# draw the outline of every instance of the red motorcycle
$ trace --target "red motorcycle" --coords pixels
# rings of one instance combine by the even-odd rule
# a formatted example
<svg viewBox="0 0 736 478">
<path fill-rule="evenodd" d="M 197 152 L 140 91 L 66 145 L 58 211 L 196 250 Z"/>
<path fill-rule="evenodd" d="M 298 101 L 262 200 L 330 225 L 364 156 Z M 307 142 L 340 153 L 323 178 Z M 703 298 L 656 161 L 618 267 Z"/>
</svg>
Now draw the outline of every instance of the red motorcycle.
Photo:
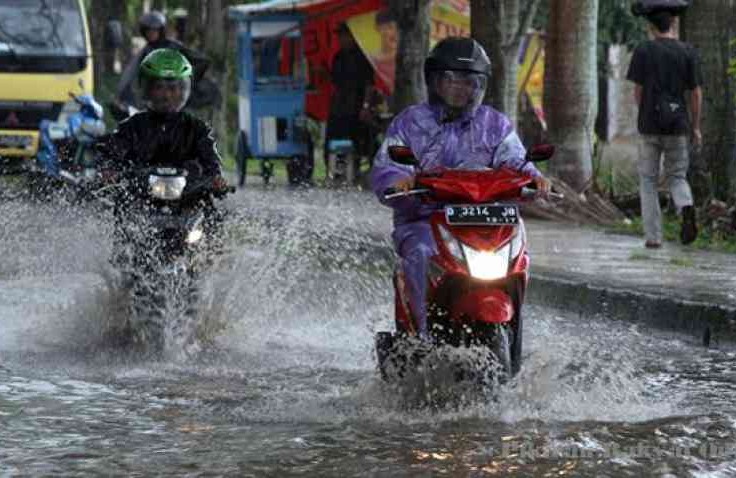
<svg viewBox="0 0 736 478">
<path fill-rule="evenodd" d="M 419 163 L 409 148 L 400 146 L 389 147 L 389 155 L 394 162 L 417 167 L 416 188 L 405 192 L 385 191 L 386 199 L 418 194 L 423 201 L 437 205 L 438 209 L 430 217 L 431 228 L 439 252 L 431 260 L 428 270 L 427 323 L 432 345 L 444 345 L 456 347 L 487 346 L 499 380 L 504 381 L 518 372 L 521 364 L 522 340 L 522 306 L 528 282 L 529 262 L 525 229 L 519 210 L 518 202 L 535 199 L 537 191 L 528 187 L 533 178 L 508 169 L 462 170 L 447 169 L 423 172 L 418 169 Z M 401 374 L 409 362 L 417 366 L 418 357 L 408 358 L 403 348 L 417 333 L 417 326 L 411 312 L 403 274 L 398 267 L 394 276 L 396 332 L 377 332 L 376 347 L 379 368 L 385 380 L 391 376 L 387 371 L 389 362 Z M 538 145 L 529 150 L 526 160 L 534 162 L 548 160 L 555 153 L 552 145 Z"/>
</svg>

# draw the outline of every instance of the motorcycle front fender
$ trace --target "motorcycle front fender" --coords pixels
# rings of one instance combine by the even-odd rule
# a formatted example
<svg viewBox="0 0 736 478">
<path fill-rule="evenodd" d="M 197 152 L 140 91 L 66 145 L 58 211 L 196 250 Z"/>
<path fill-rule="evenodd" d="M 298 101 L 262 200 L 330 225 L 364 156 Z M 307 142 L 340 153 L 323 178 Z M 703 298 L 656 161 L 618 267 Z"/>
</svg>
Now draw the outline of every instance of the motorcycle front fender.
<svg viewBox="0 0 736 478">
<path fill-rule="evenodd" d="M 503 324 L 511 322 L 514 316 L 514 306 L 512 298 L 503 290 L 499 289 L 477 289 L 468 292 L 459 299 L 452 311 L 452 320 L 459 320 L 468 319 L 472 322 L 495 324 Z"/>
</svg>

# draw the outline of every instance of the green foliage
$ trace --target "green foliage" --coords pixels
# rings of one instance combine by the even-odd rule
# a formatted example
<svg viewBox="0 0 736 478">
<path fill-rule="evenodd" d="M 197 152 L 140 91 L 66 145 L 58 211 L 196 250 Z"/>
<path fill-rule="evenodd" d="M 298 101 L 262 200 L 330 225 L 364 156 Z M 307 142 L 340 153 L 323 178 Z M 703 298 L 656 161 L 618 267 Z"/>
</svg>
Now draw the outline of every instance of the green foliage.
<svg viewBox="0 0 736 478">
<path fill-rule="evenodd" d="M 598 26 L 599 29 L 598 36 L 599 43 L 609 44 L 624 44 L 630 47 L 634 47 L 638 43 L 646 38 L 646 30 L 642 22 L 631 14 L 629 0 L 600 0 Z"/>
<path fill-rule="evenodd" d="M 599 71 L 606 71 L 608 66 L 607 55 L 607 50 L 610 45 L 621 44 L 625 45 L 629 48 L 633 48 L 637 44 L 646 39 L 646 29 L 641 21 L 631 14 L 629 0 L 600 0 L 598 23 L 598 57 Z"/>
<path fill-rule="evenodd" d="M 646 30 L 642 21 L 632 15 L 630 9 L 630 0 L 599 0 L 598 31 L 598 44 L 602 46 L 613 44 L 623 44 L 632 47 L 646 38 Z M 534 28 L 540 30 L 546 30 L 549 17 L 550 6 L 551 0 L 545 0 L 540 3 L 533 24 Z"/>
<path fill-rule="evenodd" d="M 736 254 L 736 237 L 732 236 L 728 236 L 718 232 L 714 232 L 706 228 L 701 225 L 698 237 L 694 243 L 690 246 L 696 249 L 718 251 L 732 253 Z M 665 216 L 663 220 L 663 231 L 665 240 L 669 242 L 679 242 L 679 238 L 681 225 L 678 217 L 670 214 Z M 643 236 L 643 226 L 641 217 L 636 217 L 628 224 L 622 224 L 609 228 L 613 232 L 627 234 L 638 236 Z"/>
<path fill-rule="evenodd" d="M 729 61 L 729 66 L 727 72 L 729 76 L 736 80 L 736 37 L 730 41 L 730 46 L 732 47 L 732 51 L 734 51 L 734 55 Z M 736 102 L 736 93 L 733 100 Z"/>
</svg>

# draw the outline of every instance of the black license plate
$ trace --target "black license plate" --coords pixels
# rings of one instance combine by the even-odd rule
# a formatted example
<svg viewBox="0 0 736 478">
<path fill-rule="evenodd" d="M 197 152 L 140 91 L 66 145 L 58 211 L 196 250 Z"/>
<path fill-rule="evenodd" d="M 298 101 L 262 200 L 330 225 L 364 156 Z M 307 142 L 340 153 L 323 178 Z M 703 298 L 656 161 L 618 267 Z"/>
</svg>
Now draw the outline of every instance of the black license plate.
<svg viewBox="0 0 736 478">
<path fill-rule="evenodd" d="M 452 225 L 486 225 L 490 226 L 499 225 L 515 225 L 519 223 L 519 215 L 518 206 L 514 205 L 494 204 L 479 204 L 477 205 L 467 205 L 447 206 L 445 210 L 447 222 Z"/>
</svg>

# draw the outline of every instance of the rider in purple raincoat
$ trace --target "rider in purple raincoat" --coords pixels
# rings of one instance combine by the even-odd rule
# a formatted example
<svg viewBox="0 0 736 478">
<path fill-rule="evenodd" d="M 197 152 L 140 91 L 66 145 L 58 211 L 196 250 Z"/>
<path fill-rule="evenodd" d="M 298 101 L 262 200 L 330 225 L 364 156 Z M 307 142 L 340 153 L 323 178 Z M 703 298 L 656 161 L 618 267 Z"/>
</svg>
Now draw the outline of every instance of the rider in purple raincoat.
<svg viewBox="0 0 736 478">
<path fill-rule="evenodd" d="M 438 253 L 428 220 L 434 208 L 414 196 L 384 201 L 383 192 L 389 188 L 408 190 L 414 186 L 414 168 L 391 162 L 386 149 L 392 145 L 409 146 L 425 171 L 440 167 L 460 169 L 476 169 L 506 167 L 517 170 L 534 177 L 535 186 L 543 195 L 549 192 L 550 184 L 532 164 L 525 161 L 525 149 L 508 118 L 492 108 L 481 104 L 491 72 L 491 64 L 483 48 L 475 41 L 469 38 L 450 37 L 438 42 L 425 61 L 424 69 L 429 101 L 409 107 L 397 116 L 387 130 L 386 138 L 376 157 L 371 175 L 372 188 L 380 201 L 394 209 L 394 245 L 401 258 L 401 266 L 405 274 L 410 300 L 410 306 L 422 337 L 427 337 L 426 310 L 427 268 L 430 258 Z"/>
</svg>

